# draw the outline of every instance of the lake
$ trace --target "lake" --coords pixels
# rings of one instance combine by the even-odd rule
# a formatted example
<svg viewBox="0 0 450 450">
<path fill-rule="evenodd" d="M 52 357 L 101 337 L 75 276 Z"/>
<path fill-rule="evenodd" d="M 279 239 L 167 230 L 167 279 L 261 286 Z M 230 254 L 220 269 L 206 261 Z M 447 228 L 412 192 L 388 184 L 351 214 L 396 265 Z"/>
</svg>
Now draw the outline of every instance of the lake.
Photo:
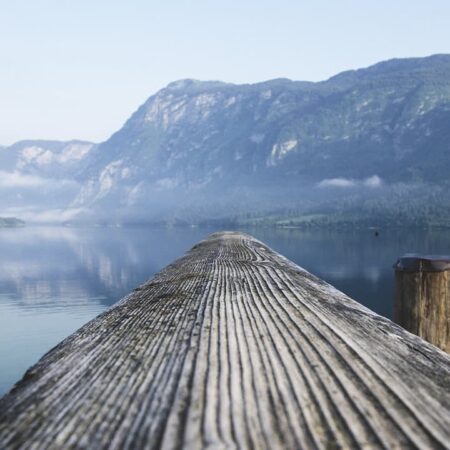
<svg viewBox="0 0 450 450">
<path fill-rule="evenodd" d="M 61 340 L 111 305 L 215 230 L 202 228 L 180 228 L 166 229 L 144 228 L 52 228 L 29 227 L 18 229 L 0 229 L 0 395 L 6 392 L 23 374 L 25 370 Z M 393 264 L 400 255 L 409 252 L 448 254 L 450 250 L 450 232 L 428 232 L 417 230 L 382 231 L 378 237 L 371 230 L 354 232 L 320 231 L 309 232 L 292 229 L 259 229 L 245 230 L 298 264 L 343 291 L 356 300 L 382 315 L 391 318 L 393 299 Z"/>
</svg>

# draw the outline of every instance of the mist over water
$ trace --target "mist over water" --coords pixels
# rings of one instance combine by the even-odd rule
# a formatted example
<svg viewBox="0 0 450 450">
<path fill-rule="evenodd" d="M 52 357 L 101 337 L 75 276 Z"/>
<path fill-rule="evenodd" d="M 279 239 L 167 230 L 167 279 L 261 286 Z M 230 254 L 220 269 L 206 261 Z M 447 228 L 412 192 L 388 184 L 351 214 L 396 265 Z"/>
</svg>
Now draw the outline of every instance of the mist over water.
<svg viewBox="0 0 450 450">
<path fill-rule="evenodd" d="M 211 228 L 37 228 L 0 229 L 0 395 L 6 392 L 23 374 L 25 370 L 56 344 L 184 253 L 196 243 L 216 230 Z M 292 229 L 255 228 L 242 230 L 263 241 L 274 249 L 378 313 L 390 318 L 392 314 L 393 287 L 393 264 L 398 256 L 407 252 L 438 253 L 450 253 L 450 232 L 382 231 L 376 238 L 371 230 L 354 232 L 320 231 L 309 232 Z"/>
</svg>

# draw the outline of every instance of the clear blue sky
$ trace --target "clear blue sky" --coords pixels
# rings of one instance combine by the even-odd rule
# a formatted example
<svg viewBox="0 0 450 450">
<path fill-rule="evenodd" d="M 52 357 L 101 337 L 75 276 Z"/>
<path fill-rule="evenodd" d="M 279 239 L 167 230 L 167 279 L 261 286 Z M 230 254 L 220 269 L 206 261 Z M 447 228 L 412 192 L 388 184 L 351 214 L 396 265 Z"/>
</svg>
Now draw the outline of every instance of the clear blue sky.
<svg viewBox="0 0 450 450">
<path fill-rule="evenodd" d="M 132 112 L 152 94 L 170 82 L 179 78 L 216 79 L 238 83 L 255 82 L 278 77 L 285 77 L 298 80 L 322 80 L 342 70 L 362 67 L 393 57 L 423 56 L 435 53 L 450 53 L 450 0 L 190 0 L 0 0 L 0 144 L 9 144 L 17 140 L 31 138 L 103 140 L 119 128 Z"/>
</svg>

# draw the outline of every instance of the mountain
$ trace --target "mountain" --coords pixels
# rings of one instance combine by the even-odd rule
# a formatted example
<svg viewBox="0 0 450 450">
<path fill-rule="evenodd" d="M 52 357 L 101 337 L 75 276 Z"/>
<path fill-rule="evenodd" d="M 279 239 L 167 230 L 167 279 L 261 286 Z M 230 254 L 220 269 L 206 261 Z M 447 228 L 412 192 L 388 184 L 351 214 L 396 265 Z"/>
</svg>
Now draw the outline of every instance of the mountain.
<svg viewBox="0 0 450 450">
<path fill-rule="evenodd" d="M 57 222 L 69 219 L 74 215 L 75 211 L 70 212 L 66 209 L 79 192 L 86 179 L 83 175 L 89 166 L 89 154 L 95 148 L 95 144 L 82 141 L 59 142 L 55 141 L 30 140 L 19 142 L 9 147 L 0 147 L 0 203 L 2 207 L 2 214 L 18 216 L 31 221 Z"/>
<path fill-rule="evenodd" d="M 55 173 L 72 183 L 76 191 L 67 208 L 77 220 L 119 222 L 163 221 L 196 223 L 211 219 L 256 220 L 270 216 L 278 221 L 287 218 L 295 225 L 300 217 L 320 217 L 333 215 L 348 219 L 363 214 L 369 221 L 376 217 L 394 217 L 398 221 L 426 221 L 431 214 L 441 221 L 450 216 L 450 205 L 446 199 L 449 187 L 450 151 L 450 55 L 435 55 L 430 57 L 391 60 L 363 69 L 341 73 L 323 82 L 302 82 L 280 79 L 249 85 L 183 80 L 172 83 L 149 98 L 111 138 L 99 145 L 81 143 L 70 163 L 64 160 L 65 151 L 55 143 L 54 151 L 42 144 L 42 152 L 19 167 L 24 157 L 23 144 L 9 170 L 53 179 Z M 1 155 L 11 153 L 10 149 L 0 150 L 0 167 L 4 167 Z"/>
<path fill-rule="evenodd" d="M 11 228 L 22 227 L 26 224 L 23 221 L 16 218 L 10 217 L 0 217 L 0 228 Z"/>
<path fill-rule="evenodd" d="M 66 177 L 75 178 L 86 169 L 89 153 L 96 145 L 89 142 L 73 140 L 68 142 L 34 140 L 36 141 L 27 140 L 29 141 L 21 141 L 9 147 L 0 148 L 0 166 L 3 171 L 21 171 L 23 174 L 54 178 L 62 178 Z"/>
</svg>

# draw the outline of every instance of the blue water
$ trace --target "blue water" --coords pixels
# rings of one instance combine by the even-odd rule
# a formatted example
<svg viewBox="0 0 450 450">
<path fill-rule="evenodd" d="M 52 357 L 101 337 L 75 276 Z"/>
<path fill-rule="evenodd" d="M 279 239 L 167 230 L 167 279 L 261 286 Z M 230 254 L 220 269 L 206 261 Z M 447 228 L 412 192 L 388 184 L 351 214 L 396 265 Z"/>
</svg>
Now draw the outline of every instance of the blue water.
<svg viewBox="0 0 450 450">
<path fill-rule="evenodd" d="M 57 228 L 28 228 L 19 229 L 0 229 L 0 395 L 6 392 L 23 374 L 26 369 L 61 340 L 111 305 L 215 230 L 198 228 L 159 229 L 145 228 L 111 229 Z M 393 293 L 393 264 L 398 256 L 406 252 L 450 253 L 450 232 L 429 233 L 405 231 L 383 232 L 376 238 L 371 231 L 351 232 L 304 232 L 297 230 L 246 230 L 298 264 L 327 281 L 378 313 L 391 318 Z"/>
</svg>

